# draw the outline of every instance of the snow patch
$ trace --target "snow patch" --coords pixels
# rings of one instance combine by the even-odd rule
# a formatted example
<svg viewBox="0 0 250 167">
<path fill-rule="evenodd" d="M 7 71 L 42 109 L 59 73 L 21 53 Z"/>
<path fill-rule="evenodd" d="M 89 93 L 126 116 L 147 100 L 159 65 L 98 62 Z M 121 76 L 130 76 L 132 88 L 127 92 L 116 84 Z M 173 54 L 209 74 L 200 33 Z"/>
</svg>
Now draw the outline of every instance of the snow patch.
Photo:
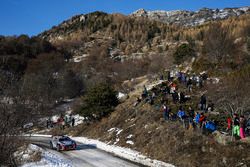
<svg viewBox="0 0 250 167">
<path fill-rule="evenodd" d="M 116 132 L 116 136 L 118 136 L 123 130 L 124 129 L 120 129 L 115 127 L 114 128 L 110 128 L 107 132 L 111 133 Z"/>
<path fill-rule="evenodd" d="M 107 131 L 110 132 L 112 132 L 116 130 L 116 128 L 111 128 Z"/>
<path fill-rule="evenodd" d="M 133 137 L 133 135 L 131 134 L 129 135 L 125 138 L 129 139 Z"/>
<path fill-rule="evenodd" d="M 84 121 L 88 119 L 88 118 L 80 116 L 78 113 L 77 115 L 73 115 L 73 116 L 75 119 L 75 126 L 79 125 L 83 123 L 84 123 Z"/>
<path fill-rule="evenodd" d="M 130 128 L 136 125 L 137 124 L 133 124 L 128 127 Z"/>
<path fill-rule="evenodd" d="M 116 135 L 118 136 L 123 130 L 124 129 L 119 129 L 121 130 L 118 130 Z"/>
<path fill-rule="evenodd" d="M 115 140 L 114 145 L 115 145 L 121 140 L 118 138 L 116 138 L 116 142 Z"/>
<path fill-rule="evenodd" d="M 66 160 L 62 157 L 58 155 L 54 154 L 39 147 L 35 145 L 31 144 L 30 144 L 27 149 L 27 153 L 23 154 L 23 158 L 29 159 L 31 154 L 34 154 L 34 152 L 41 152 L 41 157 L 42 157 L 40 161 L 36 162 L 28 163 L 21 166 L 24 167 L 72 167 L 72 163 L 70 161 Z"/>
<path fill-rule="evenodd" d="M 126 141 L 127 144 L 134 145 L 134 142 L 130 140 Z"/>
<path fill-rule="evenodd" d="M 117 96 L 118 99 L 121 99 L 126 96 L 126 94 L 119 92 Z"/>
<path fill-rule="evenodd" d="M 76 56 L 73 58 L 73 62 L 78 63 L 86 59 L 86 57 L 90 56 L 88 54 L 84 54 L 80 56 Z"/>
</svg>

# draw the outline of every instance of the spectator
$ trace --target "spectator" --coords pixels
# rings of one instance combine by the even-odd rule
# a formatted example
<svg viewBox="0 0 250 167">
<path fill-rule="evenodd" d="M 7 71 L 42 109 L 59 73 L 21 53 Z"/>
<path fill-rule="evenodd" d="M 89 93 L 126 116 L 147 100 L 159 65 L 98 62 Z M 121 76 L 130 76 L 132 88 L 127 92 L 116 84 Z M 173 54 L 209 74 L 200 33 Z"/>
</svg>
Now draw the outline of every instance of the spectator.
<svg viewBox="0 0 250 167">
<path fill-rule="evenodd" d="M 186 77 L 185 73 L 181 73 L 181 80 L 184 85 L 186 82 Z"/>
<path fill-rule="evenodd" d="M 169 120 L 169 109 L 168 108 L 164 103 L 163 108 L 163 114 L 164 120 L 167 120 L 165 121 Z"/>
<path fill-rule="evenodd" d="M 206 111 L 206 98 L 205 94 L 203 94 L 200 99 L 200 110 L 205 111 Z"/>
<path fill-rule="evenodd" d="M 47 129 L 51 127 L 51 121 L 49 117 L 46 122 L 46 125 Z"/>
<path fill-rule="evenodd" d="M 233 115 L 233 119 L 232 126 L 233 124 L 232 132 L 233 130 L 232 134 L 233 136 L 238 137 L 240 136 L 240 130 L 239 125 L 240 125 L 238 116 L 236 113 Z"/>
<path fill-rule="evenodd" d="M 150 101 L 148 101 L 150 105 L 153 105 L 154 104 L 154 100 L 152 95 L 149 95 L 149 99 L 148 100 Z"/>
<path fill-rule="evenodd" d="M 65 127 L 65 121 L 63 117 L 63 116 L 62 114 L 60 118 L 58 118 L 57 122 L 61 129 L 64 129 Z"/>
<path fill-rule="evenodd" d="M 178 101 L 178 97 L 179 99 L 178 93 L 175 91 L 172 95 L 173 102 L 176 104 Z"/>
<path fill-rule="evenodd" d="M 163 75 L 160 75 L 160 80 L 164 80 L 164 79 Z"/>
<path fill-rule="evenodd" d="M 188 116 L 193 120 L 195 115 L 194 111 L 191 106 L 190 108 L 189 106 L 188 112 Z"/>
<path fill-rule="evenodd" d="M 75 125 L 75 117 L 73 116 L 71 120 L 71 126 L 74 127 Z"/>
<path fill-rule="evenodd" d="M 177 115 L 182 121 L 185 117 L 185 112 L 181 106 L 180 105 L 179 110 L 177 114 Z"/>
<path fill-rule="evenodd" d="M 167 77 L 168 81 L 171 81 L 170 71 L 167 71 Z"/>
<path fill-rule="evenodd" d="M 148 92 L 146 86 L 144 84 L 143 88 L 144 86 L 144 89 L 142 93 L 142 99 L 144 99 L 148 96 Z"/>
<path fill-rule="evenodd" d="M 243 115 L 241 116 L 240 117 L 240 123 L 239 121 L 240 127 L 240 135 L 241 139 L 244 139 L 245 137 L 245 119 Z"/>
<path fill-rule="evenodd" d="M 245 130 L 248 135 L 250 135 L 250 116 L 246 122 L 248 123 L 246 123 L 246 127 Z"/>
<path fill-rule="evenodd" d="M 204 124 L 205 124 L 206 118 L 204 114 L 205 113 L 201 113 L 199 120 L 200 128 L 203 128 Z"/>
<path fill-rule="evenodd" d="M 200 116 L 201 116 L 200 113 L 196 112 L 195 119 L 195 123 L 198 124 L 199 124 Z"/>
<path fill-rule="evenodd" d="M 181 82 L 182 76 L 182 72 L 177 72 L 177 77 L 179 81 L 180 82 Z"/>
<path fill-rule="evenodd" d="M 188 91 L 191 92 L 192 92 L 192 80 L 193 79 L 189 78 L 186 85 L 187 85 Z"/>
<path fill-rule="evenodd" d="M 171 83 L 170 88 L 170 92 L 171 94 L 175 92 L 177 89 L 176 87 L 178 86 L 174 83 Z"/>
<path fill-rule="evenodd" d="M 185 103 L 186 99 L 185 100 L 185 96 L 183 92 L 180 92 L 179 97 L 180 95 L 180 103 Z"/>
<path fill-rule="evenodd" d="M 141 101 L 141 100 L 138 96 L 137 99 L 135 103 L 134 102 L 134 107 L 136 107 Z"/>
<path fill-rule="evenodd" d="M 227 131 L 229 131 L 230 130 L 232 125 L 232 121 L 231 117 L 228 117 L 227 120 Z"/>
<path fill-rule="evenodd" d="M 170 81 L 173 81 L 174 77 L 174 71 L 172 69 L 170 72 Z"/>
<path fill-rule="evenodd" d="M 207 110 L 209 112 L 213 111 L 214 109 L 214 103 L 213 103 L 210 101 L 208 101 Z"/>
</svg>

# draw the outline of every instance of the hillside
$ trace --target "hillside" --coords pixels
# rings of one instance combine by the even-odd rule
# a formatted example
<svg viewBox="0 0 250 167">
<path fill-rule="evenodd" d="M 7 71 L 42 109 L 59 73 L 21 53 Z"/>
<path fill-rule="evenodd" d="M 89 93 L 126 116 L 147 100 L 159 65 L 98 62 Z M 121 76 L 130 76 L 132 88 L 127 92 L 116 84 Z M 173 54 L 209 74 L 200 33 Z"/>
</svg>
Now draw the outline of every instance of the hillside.
<svg viewBox="0 0 250 167">
<path fill-rule="evenodd" d="M 119 14 L 109 14 L 101 12 L 96 12 L 88 14 L 75 16 L 53 28 L 40 34 L 39 37 L 49 41 L 62 50 L 67 50 L 73 57 L 70 61 L 74 64 L 73 69 L 78 75 L 93 78 L 94 75 L 98 78 L 107 78 L 115 82 L 121 82 L 127 79 L 144 75 L 149 73 L 153 74 L 171 66 L 175 63 L 189 63 L 194 57 L 193 69 L 200 72 L 206 70 L 215 73 L 232 70 L 243 65 L 247 64 L 249 52 L 246 48 L 249 44 L 249 25 L 250 15 L 245 13 L 234 16 L 229 15 L 223 20 L 215 20 L 202 25 L 190 27 L 171 25 L 141 17 L 126 16 Z M 176 53 L 182 51 L 177 49 L 186 45 L 190 53 L 186 54 L 185 51 L 180 54 Z M 247 7 L 237 9 L 225 9 L 225 11 L 246 11 Z M 201 14 L 201 18 L 206 17 Z M 104 66 L 102 62 L 106 62 Z"/>
<path fill-rule="evenodd" d="M 79 126 L 74 129 L 67 129 L 66 132 L 76 136 L 82 135 L 87 136 L 90 138 L 96 138 L 109 144 L 132 148 L 154 159 L 156 159 L 179 166 L 193 167 L 194 166 L 237 166 L 239 163 L 247 166 L 250 164 L 249 153 L 249 143 L 239 141 L 231 142 L 231 137 L 227 135 L 224 135 L 219 132 L 212 134 L 209 133 L 204 135 L 198 127 L 194 129 L 184 128 L 181 121 L 173 119 L 165 121 L 163 117 L 162 108 L 162 96 L 165 97 L 161 91 L 168 82 L 158 82 L 147 80 L 145 78 L 139 78 L 130 82 L 135 82 L 133 86 L 135 90 L 129 93 L 129 98 L 116 107 L 115 111 L 108 117 L 104 118 L 98 122 L 90 122 Z M 208 81 L 206 81 L 201 89 L 195 86 L 193 92 L 191 93 L 184 87 L 183 83 L 176 81 L 178 87 L 178 91 L 182 91 L 191 96 L 191 100 L 184 103 L 173 103 L 172 100 L 171 95 L 167 95 L 166 105 L 172 108 L 172 113 L 177 113 L 179 106 L 183 106 L 187 112 L 189 106 L 192 106 L 195 110 L 195 112 L 201 112 L 197 107 L 200 95 L 207 90 L 209 90 L 208 94 L 212 93 L 210 87 L 214 89 L 220 89 L 221 84 L 213 84 Z M 216 101 L 221 99 L 213 99 L 213 96 L 209 96 L 209 101 L 215 103 L 215 110 L 212 112 L 207 112 L 206 115 L 209 120 L 218 121 L 217 124 L 220 131 L 225 131 L 227 113 L 220 109 Z M 138 97 L 140 97 L 145 83 L 150 93 L 156 92 L 156 96 L 151 104 L 145 99 L 135 106 Z M 157 91 L 150 90 L 153 87 Z M 155 86 L 147 85 L 151 84 Z"/>
<path fill-rule="evenodd" d="M 74 61 L 81 61 L 81 59 L 85 59 L 90 53 L 91 49 L 99 45 L 107 48 L 108 55 L 114 59 L 119 61 L 123 61 L 127 59 L 139 59 L 158 54 L 163 55 L 171 55 L 171 48 L 178 46 L 181 43 L 193 40 L 197 44 L 201 45 L 207 35 L 206 34 L 207 30 L 215 23 L 223 24 L 224 28 L 228 27 L 227 31 L 229 36 L 235 39 L 240 37 L 244 37 L 244 32 L 248 27 L 249 17 L 247 7 L 245 8 L 220 10 L 221 12 L 230 13 L 234 12 L 239 14 L 232 15 L 228 14 L 220 23 L 219 19 L 214 19 L 213 22 L 206 24 L 189 28 L 157 22 L 144 17 L 136 17 L 126 16 L 119 14 L 109 14 L 101 12 L 96 12 L 84 15 L 75 16 L 70 19 L 65 21 L 57 26 L 55 26 L 51 29 L 40 34 L 39 37 L 47 40 L 61 47 L 64 47 L 72 52 L 75 57 L 80 59 Z M 202 13 L 202 11 L 208 11 L 208 13 L 216 10 L 204 9 L 196 13 Z M 198 14 L 199 19 L 206 19 L 206 15 Z M 181 13 L 177 12 L 176 16 L 181 17 Z M 175 20 L 174 23 L 179 22 Z M 182 20 L 181 23 L 186 22 Z M 230 25 L 232 23 L 235 25 Z"/>
</svg>

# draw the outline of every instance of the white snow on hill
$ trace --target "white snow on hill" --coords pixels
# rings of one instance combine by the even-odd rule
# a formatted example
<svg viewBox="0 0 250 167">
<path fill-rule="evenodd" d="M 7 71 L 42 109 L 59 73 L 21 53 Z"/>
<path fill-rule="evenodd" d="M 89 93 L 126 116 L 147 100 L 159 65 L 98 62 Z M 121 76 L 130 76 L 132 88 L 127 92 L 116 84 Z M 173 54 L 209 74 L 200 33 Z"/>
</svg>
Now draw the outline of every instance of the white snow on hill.
<svg viewBox="0 0 250 167">
<path fill-rule="evenodd" d="M 148 18 L 150 19 L 172 24 L 172 23 L 180 25 L 189 26 L 193 26 L 200 25 L 204 23 L 209 21 L 226 19 L 230 17 L 243 15 L 244 14 L 250 13 L 250 7 L 242 7 L 240 8 L 235 8 L 215 9 L 203 8 L 198 11 L 190 11 L 182 10 L 166 11 L 160 10 L 152 11 L 148 11 L 144 9 L 140 9 L 132 13 L 131 16 Z"/>
</svg>

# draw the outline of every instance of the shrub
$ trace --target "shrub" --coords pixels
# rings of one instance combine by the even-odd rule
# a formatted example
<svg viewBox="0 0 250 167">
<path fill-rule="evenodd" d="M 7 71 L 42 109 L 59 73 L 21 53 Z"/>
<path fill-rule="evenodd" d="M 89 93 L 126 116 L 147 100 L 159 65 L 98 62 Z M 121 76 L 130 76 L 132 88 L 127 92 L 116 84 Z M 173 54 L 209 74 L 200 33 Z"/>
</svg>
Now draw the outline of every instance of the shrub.
<svg viewBox="0 0 250 167">
<path fill-rule="evenodd" d="M 117 93 L 110 85 L 101 83 L 102 84 L 99 84 L 95 85 L 88 90 L 86 94 L 83 98 L 83 106 L 80 112 L 83 116 L 90 118 L 91 120 L 96 119 L 98 120 L 105 116 L 106 116 L 112 112 L 114 108 L 114 107 L 118 105 Z"/>
<path fill-rule="evenodd" d="M 181 64 L 184 60 L 186 58 L 195 56 L 195 52 L 189 44 L 184 44 L 180 45 L 177 49 L 174 54 L 174 59 L 176 64 Z"/>
</svg>

